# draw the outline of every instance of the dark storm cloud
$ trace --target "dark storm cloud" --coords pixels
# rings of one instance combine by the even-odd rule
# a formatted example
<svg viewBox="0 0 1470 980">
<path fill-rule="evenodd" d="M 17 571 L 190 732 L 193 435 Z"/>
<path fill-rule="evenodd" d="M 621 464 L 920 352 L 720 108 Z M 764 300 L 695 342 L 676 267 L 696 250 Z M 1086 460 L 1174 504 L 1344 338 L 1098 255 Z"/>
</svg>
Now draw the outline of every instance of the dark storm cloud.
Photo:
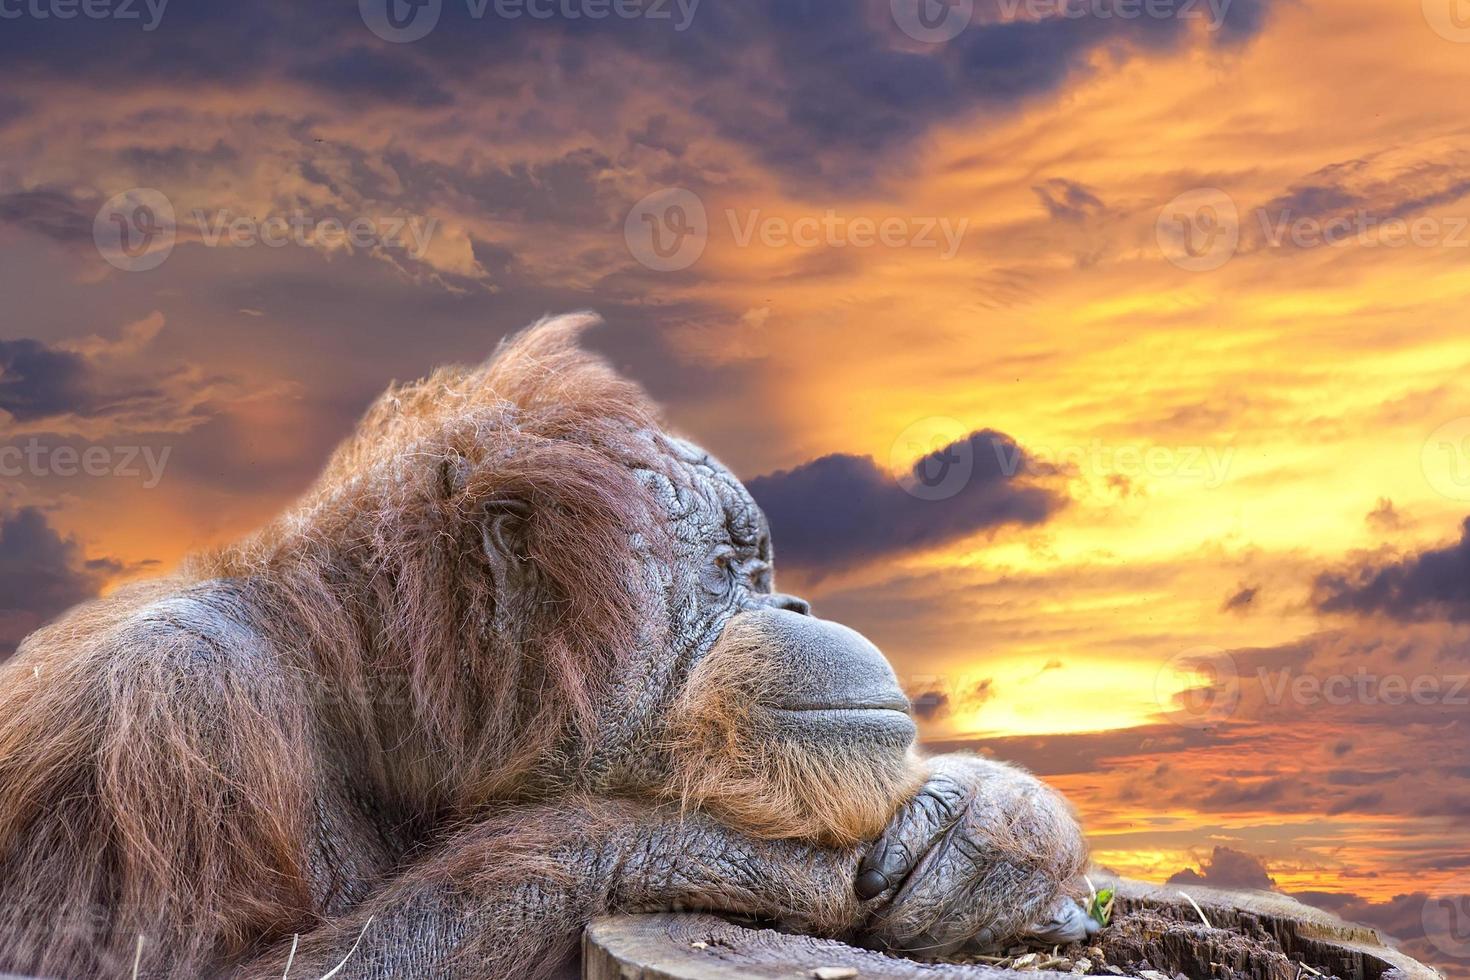
<svg viewBox="0 0 1470 980">
<path fill-rule="evenodd" d="M 702 44 L 669 50 L 698 65 L 713 44 L 738 52 L 757 45 L 769 45 L 777 70 L 729 87 L 711 86 L 703 104 L 724 135 L 754 147 L 768 165 L 796 177 L 835 184 L 870 179 L 893 149 L 914 148 L 915 142 L 935 121 L 971 112 L 1003 112 L 1056 91 L 1088 69 L 1094 52 L 1105 46 L 1119 60 L 1136 51 L 1176 47 L 1188 34 L 1188 24 L 1176 18 L 1059 17 L 1036 21 L 997 22 L 992 11 L 980 11 L 968 28 L 946 44 L 914 48 L 894 25 L 886 0 L 859 5 L 821 0 L 770 0 L 766 2 L 702 7 L 695 33 Z M 1242 38 L 1260 26 L 1239 15 L 1221 33 L 1220 40 Z"/>
<path fill-rule="evenodd" d="M 1280 803 L 1296 785 L 1293 780 L 1281 778 L 1252 783 L 1224 782 L 1200 799 L 1201 809 L 1230 812 L 1235 810 L 1260 808 L 1267 804 Z"/>
<path fill-rule="evenodd" d="M 687 151 L 687 142 L 680 138 L 669 117 L 663 114 L 650 117 L 642 126 L 636 128 L 628 133 L 628 139 L 632 143 L 663 151 L 676 158 L 680 157 Z"/>
<path fill-rule="evenodd" d="M 287 49 L 308 50 L 324 41 L 324 22 L 355 14 L 355 4 L 229 3 L 186 4 L 166 2 L 158 18 L 159 0 L 141 0 L 125 6 L 130 16 L 101 18 L 74 16 L 62 22 L 53 17 L 20 16 L 6 19 L 0 34 L 0 57 L 12 73 L 48 72 L 73 79 L 88 77 L 109 88 L 166 83 L 237 82 L 261 75 L 272 62 L 265 52 Z M 306 16 L 313 18 L 334 7 L 323 22 L 314 22 Z"/>
<path fill-rule="evenodd" d="M 1399 778 L 1400 773 L 1395 770 L 1388 770 L 1370 771 L 1353 769 L 1355 770 L 1340 770 L 1329 773 L 1327 777 L 1327 782 L 1332 785 L 1358 787 L 1392 781 Z"/>
<path fill-rule="evenodd" d="M 1222 606 L 1222 611 L 1243 612 L 1250 608 L 1259 594 L 1259 588 L 1254 586 L 1243 586 L 1226 599 Z"/>
<path fill-rule="evenodd" d="M 10 341 L 0 340 L 0 411 L 23 423 L 68 414 L 95 416 L 107 410 L 114 400 L 101 390 L 102 382 L 86 358 L 76 353 L 51 348 L 35 339 L 21 339 Z"/>
<path fill-rule="evenodd" d="M 63 243 L 92 242 L 95 207 L 88 210 L 69 195 L 60 191 L 41 189 L 0 195 L 0 223 L 13 225 Z"/>
<path fill-rule="evenodd" d="M 1055 220 L 1071 223 L 1079 223 L 1104 210 L 1103 202 L 1086 186 L 1069 180 L 1054 178 L 1032 188 L 1049 215 Z"/>
<path fill-rule="evenodd" d="M 1328 235 L 1378 235 L 1384 223 L 1417 217 L 1437 207 L 1458 202 L 1470 194 L 1470 177 L 1460 165 L 1422 160 L 1406 168 L 1400 162 L 1371 156 L 1334 163 L 1320 169 L 1257 208 L 1255 227 L 1241 230 L 1277 248 L 1313 248 L 1329 240 Z"/>
<path fill-rule="evenodd" d="M 78 544 L 71 538 L 62 538 L 49 524 L 46 515 L 37 507 L 25 507 L 8 514 L 0 515 L 0 612 L 31 611 L 55 612 L 95 594 L 96 574 L 110 570 L 105 566 L 89 565 L 81 560 Z"/>
<path fill-rule="evenodd" d="M 1055 491 L 1031 484 L 1021 476 L 1028 468 L 1024 452 L 1006 435 L 986 429 L 917 460 L 910 471 L 916 488 L 960 459 L 973 461 L 969 477 L 940 499 L 923 499 L 882 469 L 871 457 L 835 454 L 749 481 L 748 487 L 769 518 L 782 563 L 823 572 L 884 556 L 929 547 L 1008 525 L 1028 526 L 1043 523 L 1065 503 Z"/>
<path fill-rule="evenodd" d="M 1404 524 L 1404 519 L 1392 501 L 1387 498 L 1379 498 L 1373 510 L 1366 515 L 1365 520 L 1370 527 L 1379 532 L 1390 532 L 1402 530 Z"/>
<path fill-rule="evenodd" d="M 1225 44 L 1235 44 L 1248 40 L 1263 29 L 1271 4 L 1271 0 L 1234 0 L 1225 12 L 1220 28 L 1220 41 Z"/>
<path fill-rule="evenodd" d="M 91 335 L 53 345 L 34 339 L 0 340 L 0 436 L 43 433 L 94 439 L 126 433 L 181 433 L 198 426 L 212 416 L 220 404 L 238 402 L 257 393 L 253 388 L 228 375 L 207 373 L 191 363 L 169 360 L 164 363 L 148 349 L 164 326 L 164 316 L 156 312 L 105 336 Z"/>
<path fill-rule="evenodd" d="M 312 62 L 292 70 L 293 77 L 337 95 L 425 107 L 448 105 L 455 101 L 454 96 L 429 75 L 422 65 L 399 54 L 364 46 L 355 46 L 324 59 Z"/>
<path fill-rule="evenodd" d="M 686 25 L 671 3 L 668 17 L 498 17 L 493 6 L 446 0 L 435 30 L 413 44 L 383 44 L 366 29 L 356 3 L 171 4 L 155 31 L 115 21 L 77 18 L 64 26 L 30 17 L 8 22 L 0 38 L 0 54 L 12 68 L 91 78 L 111 88 L 157 84 L 230 85 L 288 77 L 333 99 L 366 100 L 426 107 L 501 100 L 509 105 L 527 88 L 551 98 L 575 90 L 584 106 L 606 106 L 610 114 L 629 99 L 638 75 L 630 71 L 627 91 L 607 84 L 604 66 L 618 60 L 651 66 L 663 85 L 689 99 L 701 125 L 751 149 L 763 162 L 796 181 L 827 186 L 871 182 L 895 156 L 911 156 L 934 123 L 973 112 L 1002 113 L 1057 91 L 1092 68 L 1100 48 L 1116 63 L 1137 52 L 1178 49 L 1192 36 L 1192 22 L 1176 17 L 1086 16 L 1003 22 L 984 3 L 969 27 L 945 45 L 916 45 L 899 31 L 886 0 L 752 0 L 700 3 Z M 1210 43 L 1229 44 L 1251 37 L 1262 27 L 1264 0 L 1235 0 Z M 665 121 L 637 141 L 677 153 L 689 137 Z"/>
<path fill-rule="evenodd" d="M 968 715 L 978 710 L 995 697 L 995 684 L 993 678 L 986 678 L 976 683 L 956 687 L 945 678 L 923 675 L 915 677 L 903 677 L 901 681 L 910 699 L 915 716 L 924 721 L 932 721 L 957 714 Z"/>
<path fill-rule="evenodd" d="M 1334 184 L 1306 183 L 1293 186 L 1285 193 L 1267 202 L 1264 207 L 1268 213 L 1286 212 L 1298 215 L 1318 215 L 1329 214 L 1363 204 L 1364 200 L 1361 195 Z"/>
<path fill-rule="evenodd" d="M 1459 978 L 1470 976 L 1470 956 L 1455 955 L 1463 950 L 1463 910 L 1470 909 L 1470 896 L 1462 883 L 1448 894 L 1412 893 L 1396 895 L 1387 901 L 1379 902 L 1349 894 L 1314 891 L 1293 893 L 1293 897 L 1309 905 L 1326 910 L 1346 920 L 1364 924 L 1395 940 L 1404 952 L 1424 963 L 1437 967 L 1446 977 Z M 1436 935 L 1427 935 L 1426 926 L 1432 924 Z"/>
<path fill-rule="evenodd" d="M 1167 884 L 1198 884 L 1230 889 L 1248 889 L 1269 890 L 1275 887 L 1275 880 L 1270 877 L 1264 864 L 1258 857 L 1232 848 L 1217 845 L 1209 857 L 1200 862 L 1199 869 L 1184 869 L 1169 878 Z"/>
<path fill-rule="evenodd" d="M 924 721 L 932 720 L 947 711 L 949 704 L 949 696 L 943 692 L 930 690 L 922 693 L 912 698 L 912 706 L 914 715 Z"/>
<path fill-rule="evenodd" d="M 163 374 L 153 379 L 113 376 L 85 354 L 49 346 L 37 340 L 24 338 L 10 341 L 0 340 L 0 430 L 6 420 L 32 430 L 55 423 L 62 429 L 72 429 L 78 421 L 110 422 L 133 427 L 155 424 L 166 428 L 187 412 L 188 406 L 175 399 L 173 390 L 186 380 L 179 376 Z"/>
<path fill-rule="evenodd" d="M 120 570 L 116 563 L 106 559 L 87 561 L 75 539 L 62 536 L 50 526 L 46 515 L 36 507 L 24 507 L 12 512 L 0 514 L 0 659 L 7 657 L 26 634 L 69 607 L 94 596 L 108 576 Z"/>
<path fill-rule="evenodd" d="M 1383 793 L 1370 791 L 1342 798 L 1330 805 L 1325 812 L 1329 816 L 1378 810 L 1384 803 L 1386 798 Z"/>
<path fill-rule="evenodd" d="M 214 144 L 206 149 L 185 146 L 149 144 L 124 147 L 116 153 L 120 162 L 151 178 L 160 178 L 201 180 L 241 162 L 240 150 L 218 139 Z M 88 215 L 89 232 L 92 216 Z"/>
<path fill-rule="evenodd" d="M 1453 544 L 1382 564 L 1369 563 L 1348 571 L 1322 573 L 1315 582 L 1314 603 L 1320 611 L 1332 613 L 1379 614 L 1403 621 L 1445 620 L 1453 622 L 1470 622 L 1470 518 L 1462 526 L 1461 540 Z"/>
<path fill-rule="evenodd" d="M 417 197 L 446 197 L 457 204 L 465 204 L 484 216 L 584 227 L 608 227 L 615 213 L 620 222 L 632 202 L 615 196 L 609 175 L 614 168 L 613 160 L 599 150 L 585 147 L 548 160 L 511 162 L 474 169 L 413 160 L 401 154 L 390 154 L 389 160 L 402 177 L 407 194 Z"/>
</svg>

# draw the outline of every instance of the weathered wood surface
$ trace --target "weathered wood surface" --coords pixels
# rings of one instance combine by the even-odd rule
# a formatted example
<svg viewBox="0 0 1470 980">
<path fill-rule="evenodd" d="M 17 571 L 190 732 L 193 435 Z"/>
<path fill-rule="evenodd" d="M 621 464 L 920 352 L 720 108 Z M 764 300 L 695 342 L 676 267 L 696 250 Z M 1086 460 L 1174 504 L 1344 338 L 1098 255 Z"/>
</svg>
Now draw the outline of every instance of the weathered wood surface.
<svg viewBox="0 0 1470 980">
<path fill-rule="evenodd" d="M 855 980 L 1047 980 L 1070 975 L 1035 971 L 1019 972 L 988 967 L 915 963 L 827 940 L 744 926 L 709 914 L 656 914 L 600 917 L 587 928 L 583 945 L 583 980 L 813 980 L 819 968 L 855 970 Z M 1155 964 L 1162 970 L 1209 978 L 1209 963 L 1226 962 L 1265 978 L 1280 966 L 1241 958 L 1229 946 L 1234 933 L 1269 934 L 1287 955 L 1348 980 L 1437 980 L 1437 973 L 1385 945 L 1374 929 L 1353 925 L 1280 894 L 1264 892 L 1227 892 L 1192 886 L 1186 890 L 1202 908 L 1214 928 L 1186 927 L 1163 938 L 1176 946 L 1177 964 Z M 1182 922 L 1198 922 L 1198 916 L 1176 889 L 1096 877 L 1100 887 L 1113 887 L 1131 907 L 1155 909 Z"/>
</svg>

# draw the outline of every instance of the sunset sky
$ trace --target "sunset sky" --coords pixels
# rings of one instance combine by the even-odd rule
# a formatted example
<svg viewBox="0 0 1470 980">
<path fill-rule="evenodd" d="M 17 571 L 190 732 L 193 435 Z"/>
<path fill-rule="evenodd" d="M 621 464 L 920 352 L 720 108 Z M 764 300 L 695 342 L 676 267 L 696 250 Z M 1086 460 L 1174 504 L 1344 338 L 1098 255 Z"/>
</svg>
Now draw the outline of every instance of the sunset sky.
<svg viewBox="0 0 1470 980">
<path fill-rule="evenodd" d="M 1103 865 L 1137 877 L 1275 887 L 1395 934 L 1419 958 L 1470 977 L 1470 150 L 1470 6 L 1459 0 L 452 0 L 285 3 L 102 3 L 67 20 L 57 0 L 0 0 L 0 654 L 66 606 L 254 528 L 299 495 L 376 391 L 448 361 L 481 360 L 505 334 L 545 313 L 594 308 L 608 321 L 589 341 L 661 399 L 671 426 L 709 447 L 750 484 L 774 525 L 781 585 L 878 641 L 904 676 L 934 746 L 978 748 L 1028 765 L 1073 797 Z"/>
</svg>

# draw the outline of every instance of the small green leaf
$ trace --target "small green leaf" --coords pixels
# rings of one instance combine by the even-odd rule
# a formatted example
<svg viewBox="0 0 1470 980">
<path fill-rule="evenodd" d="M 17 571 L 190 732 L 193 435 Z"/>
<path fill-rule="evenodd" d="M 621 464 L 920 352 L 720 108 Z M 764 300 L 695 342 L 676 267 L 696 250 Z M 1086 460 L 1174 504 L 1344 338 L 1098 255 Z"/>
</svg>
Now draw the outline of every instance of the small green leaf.
<svg viewBox="0 0 1470 980">
<path fill-rule="evenodd" d="M 1087 910 L 1087 914 L 1101 925 L 1105 927 L 1109 924 L 1114 902 L 1114 891 L 1110 889 L 1104 889 L 1096 894 L 1092 900 Z"/>
</svg>

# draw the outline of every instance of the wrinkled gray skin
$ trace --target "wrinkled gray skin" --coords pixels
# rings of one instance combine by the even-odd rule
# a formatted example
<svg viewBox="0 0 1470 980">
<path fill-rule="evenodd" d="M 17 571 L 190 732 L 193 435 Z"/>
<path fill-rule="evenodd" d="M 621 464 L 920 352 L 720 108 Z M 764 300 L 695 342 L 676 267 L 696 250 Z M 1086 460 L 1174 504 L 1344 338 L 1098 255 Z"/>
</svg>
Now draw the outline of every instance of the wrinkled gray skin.
<svg viewBox="0 0 1470 980">
<path fill-rule="evenodd" d="M 700 449 L 650 432 L 666 463 L 638 473 L 665 513 L 676 549 L 671 560 L 646 559 L 648 642 L 600 712 L 607 724 L 594 745 L 574 748 L 580 763 L 554 798 L 505 809 L 449 836 L 411 834 L 403 829 L 410 815 L 357 796 L 359 784 L 344 761 L 336 797 L 319 800 L 313 873 L 325 920 L 290 953 L 288 943 L 265 951 L 234 975 L 280 978 L 292 954 L 291 978 L 318 978 L 346 959 L 338 978 L 466 977 L 511 978 L 548 975 L 547 963 L 570 955 L 580 926 L 602 911 L 689 908 L 737 911 L 885 947 L 945 953 L 969 942 L 1011 938 L 988 933 L 997 903 L 1050 901 L 1060 883 L 1019 871 L 986 849 L 984 833 L 1034 805 L 1039 785 L 988 760 L 958 756 L 934 758 L 930 781 L 872 846 L 830 848 L 789 840 L 755 840 L 698 812 L 682 814 L 638 791 L 666 778 L 669 761 L 651 748 L 683 680 L 736 615 L 774 615 L 794 639 L 790 694 L 793 708 L 860 705 L 847 722 L 839 711 L 793 726 L 784 737 L 855 741 L 873 752 L 905 754 L 915 732 L 890 668 L 865 640 L 850 640 L 848 667 L 830 654 L 848 640 L 811 618 L 805 601 L 772 591 L 771 546 L 764 517 L 739 480 Z M 232 597 L 249 591 L 249 583 L 221 583 L 215 600 L 186 603 L 174 628 L 191 631 L 215 651 L 235 649 L 247 613 Z M 1078 914 L 1059 903 L 1042 933 L 1057 943 L 1087 934 Z M 513 525 L 496 526 L 485 534 L 491 568 L 513 568 Z M 819 671 L 801 662 L 803 630 L 811 629 L 812 644 L 828 644 Z"/>
</svg>

